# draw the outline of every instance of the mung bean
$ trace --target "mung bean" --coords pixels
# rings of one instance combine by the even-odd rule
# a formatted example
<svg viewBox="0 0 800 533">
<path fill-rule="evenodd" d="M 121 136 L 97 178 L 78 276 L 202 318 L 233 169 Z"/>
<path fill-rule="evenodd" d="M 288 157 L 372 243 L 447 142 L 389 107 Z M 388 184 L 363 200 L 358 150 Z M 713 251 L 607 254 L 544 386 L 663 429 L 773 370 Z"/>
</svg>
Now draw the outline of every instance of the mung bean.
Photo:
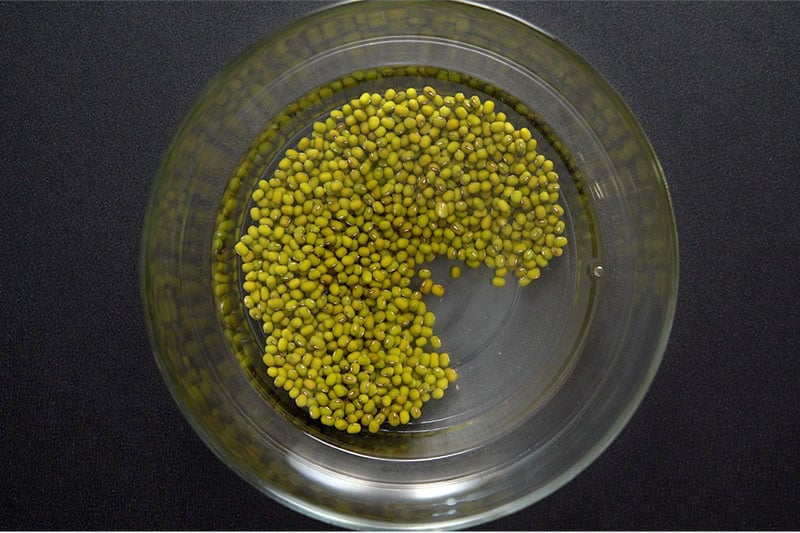
<svg viewBox="0 0 800 533">
<path fill-rule="evenodd" d="M 379 431 L 385 422 L 394 427 L 420 417 L 424 402 L 442 397 L 458 375 L 434 330 L 435 317 L 425 306 L 425 294 L 443 298 L 446 290 L 423 265 L 439 254 L 462 261 L 469 267 L 488 266 L 495 271 L 491 284 L 504 287 L 507 273 L 513 273 L 522 287 L 537 279 L 549 261 L 561 255 L 567 242 L 554 163 L 535 151 L 537 144 L 528 128 L 516 129 L 494 102 L 461 93 L 443 96 L 430 86 L 363 94 L 313 124 L 308 135 L 282 155 L 272 176 L 261 180 L 252 194 L 251 223 L 234 247 L 242 262 L 244 305 L 267 335 L 263 360 L 276 387 L 285 389 L 294 402 L 320 423 L 351 434 Z M 453 280 L 461 275 L 461 267 L 452 264 L 449 274 Z"/>
</svg>

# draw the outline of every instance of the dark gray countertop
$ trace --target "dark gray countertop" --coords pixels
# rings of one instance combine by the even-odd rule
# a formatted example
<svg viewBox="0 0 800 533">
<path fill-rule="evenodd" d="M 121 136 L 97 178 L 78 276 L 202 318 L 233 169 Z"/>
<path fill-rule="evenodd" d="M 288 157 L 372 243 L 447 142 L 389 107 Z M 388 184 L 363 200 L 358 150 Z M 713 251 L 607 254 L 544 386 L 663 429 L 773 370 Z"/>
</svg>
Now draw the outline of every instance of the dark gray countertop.
<svg viewBox="0 0 800 533">
<path fill-rule="evenodd" d="M 167 141 L 193 99 L 216 72 L 249 45 L 288 18 L 321 5 L 308 2 L 240 3 L 64 3 L 0 3 L 0 132 L 2 255 L 0 354 L 0 526 L 6 529 L 316 529 L 328 527 L 276 504 L 235 475 L 208 450 L 183 419 L 163 383 L 150 353 L 138 291 L 139 239 L 149 188 Z M 800 115 L 800 3 L 643 3 L 491 2 L 549 31 L 594 64 L 630 105 L 656 148 L 670 185 L 680 237 L 681 288 L 673 332 L 662 367 L 636 415 L 610 448 L 575 480 L 539 503 L 483 527 L 490 529 L 797 529 L 800 525 L 800 361 L 797 266 L 800 238 L 797 228 Z"/>
</svg>

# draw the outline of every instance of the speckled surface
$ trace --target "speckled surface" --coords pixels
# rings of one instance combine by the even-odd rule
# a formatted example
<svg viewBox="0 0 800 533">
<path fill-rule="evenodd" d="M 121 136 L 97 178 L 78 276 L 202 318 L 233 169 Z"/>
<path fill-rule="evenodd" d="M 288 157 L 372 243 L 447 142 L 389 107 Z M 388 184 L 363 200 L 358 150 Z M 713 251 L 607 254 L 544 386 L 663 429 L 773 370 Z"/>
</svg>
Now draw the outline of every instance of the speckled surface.
<svg viewBox="0 0 800 533">
<path fill-rule="evenodd" d="M 151 356 L 138 291 L 139 241 L 149 188 L 168 139 L 195 97 L 222 66 L 285 19 L 321 6 L 318 2 L 252 3 L 1 3 L 0 161 L 3 278 L 0 293 L 0 524 L 7 529 L 329 529 L 326 525 L 296 513 L 263 496 L 216 459 L 185 422 L 165 388 Z M 680 296 L 672 335 L 661 369 L 635 417 L 608 450 L 576 479 L 539 503 L 480 529 L 798 529 L 800 501 L 800 361 L 797 265 L 800 237 L 797 229 L 800 103 L 797 93 L 800 3 L 673 3 L 491 2 L 553 34 L 591 62 L 628 102 L 649 136 L 667 174 L 679 229 L 681 264 Z"/>
</svg>

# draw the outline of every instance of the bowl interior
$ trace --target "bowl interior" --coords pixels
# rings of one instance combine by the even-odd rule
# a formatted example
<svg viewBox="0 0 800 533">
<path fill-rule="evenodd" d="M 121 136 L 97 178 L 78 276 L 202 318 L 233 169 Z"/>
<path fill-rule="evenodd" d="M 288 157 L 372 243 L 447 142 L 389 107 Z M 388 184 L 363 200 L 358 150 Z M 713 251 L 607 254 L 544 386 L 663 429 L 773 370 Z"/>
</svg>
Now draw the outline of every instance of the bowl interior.
<svg viewBox="0 0 800 533">
<path fill-rule="evenodd" d="M 276 499 L 317 518 L 348 527 L 461 527 L 486 521 L 532 503 L 561 486 L 592 461 L 619 432 L 643 396 L 659 364 L 671 324 L 677 289 L 677 247 L 673 215 L 663 175 L 644 133 L 619 97 L 589 65 L 544 33 L 503 14 L 467 4 L 431 2 L 349 3 L 313 13 L 257 43 L 219 75 L 199 98 L 169 147 L 153 191 L 144 233 L 142 289 L 157 362 L 180 408 L 207 444 L 235 471 Z M 489 268 L 468 269 L 455 281 L 447 273 L 453 262 L 441 256 L 428 266 L 447 290 L 443 298 L 428 296 L 426 302 L 437 318 L 435 329 L 460 376 L 442 400 L 426 403 L 420 420 L 373 435 L 348 435 L 313 423 L 271 382 L 261 361 L 264 339 L 243 308 L 238 258 L 231 249 L 246 225 L 251 193 L 260 178 L 271 173 L 281 156 L 313 122 L 361 93 L 429 85 L 442 94 L 460 91 L 496 101 L 517 127 L 528 126 L 539 140 L 539 151 L 557 164 L 569 246 L 529 287 L 492 287 Z"/>
</svg>

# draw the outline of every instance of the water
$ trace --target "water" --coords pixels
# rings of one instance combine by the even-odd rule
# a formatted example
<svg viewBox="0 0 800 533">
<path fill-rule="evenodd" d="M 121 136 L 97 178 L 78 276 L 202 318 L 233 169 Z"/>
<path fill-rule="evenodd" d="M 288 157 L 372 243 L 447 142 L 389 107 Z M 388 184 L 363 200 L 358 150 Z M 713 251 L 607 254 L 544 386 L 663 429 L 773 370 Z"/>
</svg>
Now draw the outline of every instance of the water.
<svg viewBox="0 0 800 533">
<path fill-rule="evenodd" d="M 487 431 L 499 436 L 534 414 L 563 383 L 578 353 L 584 327 L 590 322 L 593 309 L 593 281 L 603 276 L 603 266 L 597 262 L 598 246 L 579 170 L 569 152 L 541 119 L 507 94 L 477 82 L 439 71 L 436 76 L 392 74 L 384 69 L 382 77 L 357 83 L 323 100 L 301 97 L 279 126 L 265 126 L 273 139 L 257 139 L 263 165 L 252 172 L 251 187 L 261 178 L 271 177 L 285 149 L 295 147 L 298 139 L 309 134 L 312 123 L 363 92 L 384 92 L 386 88 L 423 87 L 430 84 L 442 95 L 458 92 L 493 100 L 517 128 L 528 126 L 539 141 L 538 151 L 553 161 L 561 181 L 560 204 L 565 208 L 566 236 L 569 242 L 562 257 L 553 259 L 539 279 L 522 289 L 511 274 L 503 288 L 494 287 L 490 282 L 494 272 L 485 266 L 473 269 L 462 266 L 462 277 L 451 280 L 448 271 L 454 262 L 440 256 L 429 265 L 435 280 L 447 288 L 444 297 L 426 296 L 427 307 L 437 316 L 434 333 L 442 339 L 442 350 L 451 354 L 451 365 L 459 371 L 459 379 L 442 400 L 425 403 L 422 418 L 394 429 L 384 424 L 383 437 L 424 435 L 428 438 L 409 440 L 408 455 L 430 457 L 460 452 L 485 439 Z M 323 440 L 362 451 L 365 443 L 305 421 L 305 416 L 281 390 L 275 390 L 263 364 L 254 364 L 262 390 L 300 424 Z M 249 329 L 262 354 L 265 340 L 261 322 L 247 318 Z M 240 223 L 240 235 L 251 223 L 248 204 Z M 378 446 L 371 453 L 380 454 Z"/>
</svg>

